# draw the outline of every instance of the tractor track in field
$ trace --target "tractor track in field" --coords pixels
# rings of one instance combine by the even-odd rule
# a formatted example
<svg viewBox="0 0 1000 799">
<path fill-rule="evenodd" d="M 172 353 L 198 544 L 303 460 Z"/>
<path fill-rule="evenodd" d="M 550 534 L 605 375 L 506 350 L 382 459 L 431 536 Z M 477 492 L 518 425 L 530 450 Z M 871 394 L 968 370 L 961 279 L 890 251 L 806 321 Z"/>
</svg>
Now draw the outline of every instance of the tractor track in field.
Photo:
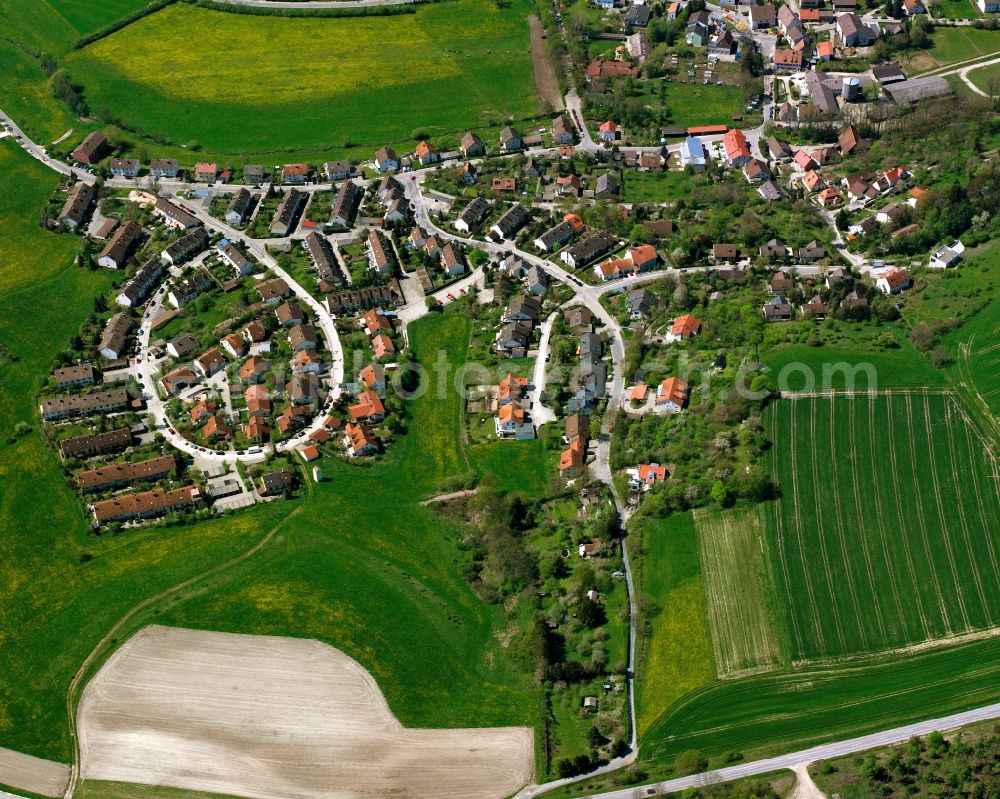
<svg viewBox="0 0 1000 799">
<path fill-rule="evenodd" d="M 791 472 L 795 531 L 804 580 L 812 614 L 817 643 L 820 648 L 825 648 L 825 640 L 820 619 L 819 609 L 817 604 L 808 566 L 799 513 L 800 503 L 800 491 L 797 459 L 792 456 L 791 461 L 792 467 Z M 797 421 L 793 410 L 790 426 L 790 452 L 797 453 Z M 804 641 L 800 651 L 804 649 Z"/>
<path fill-rule="evenodd" d="M 845 574 L 863 647 L 869 649 L 868 632 L 862 618 L 855 582 L 854 573 L 850 559 L 850 553 L 845 536 L 845 528 L 842 504 L 839 490 L 833 490 L 834 509 L 837 525 L 837 535 L 840 542 L 842 560 L 844 564 Z M 832 485 L 838 486 L 836 448 L 835 442 L 837 427 L 835 420 L 835 397 L 829 397 L 830 431 L 829 441 L 831 457 L 831 467 Z M 871 564 L 865 539 L 862 535 L 862 548 L 869 574 L 871 574 Z M 877 594 L 873 590 L 872 594 L 876 607 L 876 616 L 884 636 Z M 853 398 L 848 402 L 853 404 Z"/>
<path fill-rule="evenodd" d="M 830 597 L 830 606 L 833 612 L 833 617 L 841 651 L 846 651 L 847 647 L 840 610 L 834 585 L 830 558 L 826 542 L 826 531 L 823 519 L 821 495 L 821 484 L 818 471 L 817 455 L 814 450 L 811 459 L 811 469 L 813 485 L 814 507 L 818 535 L 822 557 L 824 574 Z M 816 442 L 816 424 L 817 410 L 816 403 L 812 403 L 810 410 L 809 432 L 811 442 Z M 850 574 L 845 562 L 845 573 Z"/>
<path fill-rule="evenodd" d="M 962 593 L 962 581 L 959 574 L 950 536 L 947 534 L 948 526 L 939 482 L 936 477 L 938 473 L 933 431 L 929 429 L 930 421 L 930 411 L 928 397 L 924 394 L 923 405 L 925 423 L 928 427 L 927 432 L 928 460 L 933 477 L 930 481 L 932 486 L 937 513 L 941 527 L 941 537 L 943 541 L 952 576 L 955 592 L 963 622 L 965 630 L 972 630 L 965 599 Z M 907 397 L 908 422 L 912 411 L 912 399 Z"/>
<path fill-rule="evenodd" d="M 909 537 L 904 534 L 900 536 L 902 541 L 906 560 L 913 587 L 913 591 L 922 625 L 925 632 L 925 637 L 929 637 L 931 632 L 924 606 L 915 569 Z M 900 484 L 900 480 L 896 456 L 895 447 L 889 446 L 889 453 L 893 487 Z M 872 417 L 869 422 L 870 440 L 873 453 L 877 451 L 875 447 L 875 421 L 877 417 L 875 404 L 878 398 L 872 396 L 871 403 Z M 905 519 L 900 492 L 892 491 L 899 520 Z M 890 441 L 892 440 L 893 424 L 890 403 L 886 404 L 886 423 Z M 873 456 L 872 463 L 872 471 L 873 481 L 877 481 L 877 476 L 875 472 L 875 461 Z"/>
<path fill-rule="evenodd" d="M 860 517 L 857 511 L 860 488 L 857 475 L 857 454 L 855 430 L 856 417 L 855 410 L 857 401 L 851 397 L 848 401 L 848 422 L 851 465 L 850 471 L 853 489 L 855 515 L 860 523 Z M 862 535 L 861 542 L 869 583 L 870 592 L 875 604 L 876 618 L 881 640 L 885 640 L 887 636 L 880 597 L 876 589 L 873 565 L 869 550 L 867 536 Z M 835 432 L 837 428 L 833 411 L 833 400 L 831 400 L 831 438 L 830 443 L 831 453 L 836 452 L 835 441 Z M 840 506 L 839 491 L 837 493 L 838 517 L 842 522 L 841 533 L 842 544 L 846 553 L 847 549 L 843 534 L 843 521 L 839 511 Z M 835 456 L 832 460 L 833 468 L 834 482 L 837 483 L 837 466 L 838 460 Z M 890 581 L 895 597 L 895 585 Z"/>
<path fill-rule="evenodd" d="M 965 512 L 965 505 L 961 490 L 963 480 L 958 478 L 959 472 L 959 466 L 956 458 L 954 445 L 952 417 L 953 413 L 952 403 L 947 402 L 944 416 L 947 433 L 947 444 L 948 456 L 951 469 L 951 474 L 955 476 L 955 493 L 958 500 L 957 505 L 958 516 L 966 551 L 972 570 L 973 579 L 986 620 L 988 627 L 993 625 L 992 617 L 979 572 L 976 566 L 976 560 L 971 541 L 971 532 Z"/>
<path fill-rule="evenodd" d="M 953 631 L 946 604 L 943 596 L 932 549 L 929 540 L 923 508 L 921 502 L 915 502 L 915 507 L 920 533 L 931 574 L 933 586 L 938 598 L 939 608 L 946 635 L 952 635 Z M 908 434 L 908 440 L 912 443 L 914 432 L 910 397 L 907 393 L 905 397 L 906 403 L 906 426 Z M 921 487 L 916 470 L 912 469 L 911 474 L 914 496 L 920 496 Z M 887 414 L 887 418 L 892 419 L 891 409 Z M 890 433 L 890 441 L 893 439 Z"/>
</svg>

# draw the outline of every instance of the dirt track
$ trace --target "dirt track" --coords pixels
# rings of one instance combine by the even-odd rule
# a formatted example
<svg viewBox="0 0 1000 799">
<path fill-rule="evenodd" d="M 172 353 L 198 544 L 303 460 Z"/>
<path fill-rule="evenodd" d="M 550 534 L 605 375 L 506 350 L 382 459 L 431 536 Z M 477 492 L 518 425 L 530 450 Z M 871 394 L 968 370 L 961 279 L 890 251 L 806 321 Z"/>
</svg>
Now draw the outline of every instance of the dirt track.
<svg viewBox="0 0 1000 799">
<path fill-rule="evenodd" d="M 530 34 L 532 59 L 536 85 L 536 96 L 543 109 L 547 106 L 554 111 L 561 111 L 565 107 L 559 87 L 558 79 L 545 40 L 545 32 L 539 19 L 535 14 L 528 17 Z"/>
<path fill-rule="evenodd" d="M 30 792 L 48 796 L 60 796 L 66 786 L 70 768 L 63 764 L 38 758 L 0 747 L 0 783 Z"/>
<path fill-rule="evenodd" d="M 153 784 L 270 799 L 356 799 L 373 797 L 499 798 L 510 794 L 532 779 L 534 763 L 533 734 L 529 727 L 439 730 L 406 729 L 394 718 L 374 680 L 358 663 L 332 647 L 310 640 L 203 632 L 153 626 L 141 631 L 110 658 L 84 692 L 78 712 L 82 778 Z"/>
</svg>

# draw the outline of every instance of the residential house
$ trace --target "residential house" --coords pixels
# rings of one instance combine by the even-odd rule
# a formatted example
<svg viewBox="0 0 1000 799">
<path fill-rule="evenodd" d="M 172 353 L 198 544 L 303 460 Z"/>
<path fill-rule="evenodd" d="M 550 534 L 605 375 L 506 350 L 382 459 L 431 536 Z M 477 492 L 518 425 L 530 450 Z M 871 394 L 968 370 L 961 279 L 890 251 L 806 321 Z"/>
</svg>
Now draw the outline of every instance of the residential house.
<svg viewBox="0 0 1000 799">
<path fill-rule="evenodd" d="M 98 346 L 98 350 L 101 356 L 109 360 L 117 360 L 124 351 L 126 338 L 133 325 L 132 320 L 124 313 L 116 313 L 110 318 L 105 326 Z"/>
<path fill-rule="evenodd" d="M 42 419 L 46 421 L 57 421 L 61 419 L 98 414 L 105 414 L 124 411 L 129 407 L 129 401 L 127 393 L 123 388 L 114 390 L 84 394 L 77 394 L 43 400 L 39 405 Z"/>
<path fill-rule="evenodd" d="M 793 308 L 785 296 L 774 296 L 763 305 L 763 314 L 766 321 L 786 321 L 791 319 L 793 314 Z"/>
<path fill-rule="evenodd" d="M 685 39 L 688 45 L 699 47 L 704 46 L 707 42 L 709 37 L 711 20 L 709 14 L 703 10 L 689 14 L 685 31 Z"/>
<path fill-rule="evenodd" d="M 500 352 L 505 353 L 510 357 L 524 357 L 527 352 L 533 327 L 532 323 L 528 321 L 512 321 L 503 324 L 496 338 L 496 349 Z"/>
<path fill-rule="evenodd" d="M 672 323 L 670 330 L 664 338 L 668 341 L 678 341 L 693 337 L 699 334 L 702 324 L 701 320 L 689 314 L 684 314 L 675 318 Z"/>
<path fill-rule="evenodd" d="M 57 221 L 64 226 L 72 230 L 77 230 L 86 219 L 97 193 L 97 185 L 78 181 L 68 189 L 67 198 L 57 217 Z"/>
<path fill-rule="evenodd" d="M 123 178 L 133 178 L 138 176 L 141 167 L 139 160 L 128 158 L 112 158 L 109 162 L 109 169 L 114 177 Z"/>
<path fill-rule="evenodd" d="M 242 337 L 236 333 L 232 333 L 227 335 L 220 340 L 220 344 L 232 357 L 237 359 L 242 357 L 246 354 L 247 348 L 246 343 Z"/>
<path fill-rule="evenodd" d="M 435 147 L 427 141 L 420 141 L 416 147 L 414 153 L 414 157 L 421 165 L 426 166 L 440 161 L 440 156 Z"/>
<path fill-rule="evenodd" d="M 270 362 L 254 355 L 246 361 L 240 369 L 240 378 L 252 386 L 262 383 L 271 368 Z M 245 395 L 245 399 L 249 400 L 249 390 Z"/>
<path fill-rule="evenodd" d="M 911 286 L 912 282 L 905 269 L 893 269 L 879 276 L 876 281 L 876 289 L 886 295 L 896 294 Z"/>
<path fill-rule="evenodd" d="M 574 237 L 575 233 L 575 228 L 567 221 L 562 221 L 540 235 L 534 242 L 534 246 L 542 252 L 548 253 L 560 249 L 563 245 Z"/>
<path fill-rule="evenodd" d="M 144 230 L 137 222 L 130 220 L 119 227 L 100 253 L 97 261 L 100 266 L 113 269 L 120 269 L 125 267 L 131 254 L 144 236 Z"/>
<path fill-rule="evenodd" d="M 216 373 L 225 366 L 226 360 L 218 348 L 213 347 L 194 360 L 193 364 L 195 371 L 204 378 L 210 377 Z"/>
<path fill-rule="evenodd" d="M 639 288 L 631 291 L 626 298 L 626 306 L 629 312 L 630 316 L 633 320 L 640 320 L 646 317 L 656 306 L 657 302 L 657 296 L 647 289 L 643 288 Z"/>
<path fill-rule="evenodd" d="M 292 232 L 298 220 L 299 215 L 304 207 L 306 199 L 306 194 L 298 189 L 291 188 L 285 193 L 276 210 L 269 228 L 270 233 L 275 236 L 287 236 Z"/>
<path fill-rule="evenodd" d="M 458 170 L 458 179 L 463 185 L 470 186 L 475 184 L 478 179 L 479 173 L 474 163 L 470 161 L 466 161 Z"/>
<path fill-rule="evenodd" d="M 615 197 L 619 195 L 621 190 L 619 178 L 615 173 L 609 172 L 599 175 L 595 183 L 594 197 L 599 199 L 604 198 Z"/>
<path fill-rule="evenodd" d="M 794 286 L 794 281 L 790 275 L 782 271 L 778 271 L 773 274 L 769 283 L 769 289 L 771 294 L 775 296 L 780 296 L 788 293 Z"/>
<path fill-rule="evenodd" d="M 758 159 L 752 159 L 743 166 L 743 174 L 748 183 L 759 183 L 767 180 L 771 178 L 771 174 L 770 170 L 765 163 Z"/>
<path fill-rule="evenodd" d="M 177 360 L 184 359 L 193 353 L 198 347 L 198 340 L 191 333 L 184 333 L 168 341 L 166 345 L 166 351 L 169 356 Z"/>
<path fill-rule="evenodd" d="M 263 302 L 272 305 L 276 305 L 292 294 L 290 289 L 283 279 L 279 278 L 270 279 L 258 282 L 255 287 Z"/>
<path fill-rule="evenodd" d="M 783 259 L 788 257 L 791 253 L 790 249 L 779 239 L 773 238 L 759 248 L 759 254 L 762 258 L 771 259 Z"/>
<path fill-rule="evenodd" d="M 516 203 L 508 209 L 490 229 L 491 238 L 498 242 L 513 239 L 516 235 L 530 220 L 530 211 L 526 207 Z"/>
<path fill-rule="evenodd" d="M 683 168 L 690 167 L 693 172 L 703 172 L 706 167 L 706 154 L 705 149 L 700 139 L 693 136 L 687 137 L 681 144 L 680 151 L 680 161 Z"/>
<path fill-rule="evenodd" d="M 376 455 L 381 447 L 381 441 L 375 436 L 371 426 L 348 423 L 345 427 L 345 435 L 343 441 L 347 453 L 352 457 L 362 457 Z"/>
<path fill-rule="evenodd" d="M 965 247 L 960 240 L 955 239 L 951 244 L 942 246 L 932 252 L 929 261 L 929 266 L 933 268 L 948 268 L 956 265 L 961 259 L 961 257 L 965 250 Z"/>
<path fill-rule="evenodd" d="M 662 482 L 666 480 L 668 476 L 668 472 L 667 467 L 656 463 L 649 464 L 640 464 L 634 469 L 629 469 L 625 471 L 629 478 L 629 485 L 634 490 L 639 490 L 648 491 L 658 482 Z"/>
<path fill-rule="evenodd" d="M 557 193 L 561 196 L 568 197 L 579 197 L 582 190 L 582 181 L 581 176 L 575 175 L 561 176 L 557 177 L 555 183 Z"/>
<path fill-rule="evenodd" d="M 308 322 L 303 324 L 292 326 L 288 331 L 287 335 L 289 343 L 293 352 L 298 352 L 302 350 L 317 350 L 319 343 L 316 327 Z"/>
<path fill-rule="evenodd" d="M 400 161 L 393 148 L 383 147 L 376 152 L 372 165 L 375 170 L 380 173 L 385 173 L 395 171 L 399 169 L 401 165 Z"/>
<path fill-rule="evenodd" d="M 155 489 L 147 491 L 122 494 L 109 499 L 94 503 L 91 508 L 96 524 L 100 526 L 115 521 L 130 521 L 151 518 L 197 506 L 201 501 L 201 495 L 197 486 L 187 486 L 169 490 Z"/>
<path fill-rule="evenodd" d="M 358 395 L 356 404 L 349 407 L 349 413 L 354 423 L 371 424 L 376 424 L 384 420 L 386 412 L 381 399 L 376 392 L 366 389 Z"/>
<path fill-rule="evenodd" d="M 628 258 L 635 267 L 635 271 L 640 272 L 648 271 L 656 266 L 660 260 L 656 248 L 651 245 L 645 244 L 631 249 L 628 254 Z"/>
<path fill-rule="evenodd" d="M 85 458 L 96 455 L 103 455 L 124 450 L 132 444 L 132 432 L 127 426 L 99 433 L 86 435 L 62 440 L 58 443 L 61 458 L 65 460 Z"/>
<path fill-rule="evenodd" d="M 442 268 L 446 274 L 451 277 L 456 277 L 464 274 L 467 270 L 465 259 L 462 251 L 450 242 L 447 242 L 443 247 L 441 253 L 441 262 Z"/>
<path fill-rule="evenodd" d="M 773 4 L 768 3 L 763 5 L 752 5 L 749 10 L 750 27 L 755 30 L 762 30 L 777 26 L 777 13 Z"/>
<path fill-rule="evenodd" d="M 253 206 L 254 199 L 252 194 L 247 188 L 240 188 L 233 196 L 228 206 L 224 217 L 227 223 L 231 225 L 238 226 L 244 224 Z"/>
<path fill-rule="evenodd" d="M 679 412 L 685 408 L 689 398 L 689 386 L 677 377 L 669 377 L 660 382 L 655 400 L 655 409 L 672 413 Z"/>
<path fill-rule="evenodd" d="M 859 144 L 859 138 L 856 129 L 851 125 L 847 125 L 838 133 L 838 144 L 841 154 L 846 157 L 856 150 Z"/>
<path fill-rule="evenodd" d="M 161 384 L 166 392 L 170 395 L 175 396 L 185 389 L 196 384 L 200 378 L 188 367 L 183 366 L 177 368 L 160 378 Z"/>
<path fill-rule="evenodd" d="M 507 194 L 514 193 L 517 188 L 517 182 L 514 177 L 506 176 L 499 176 L 493 178 L 491 185 L 494 194 Z"/>
<path fill-rule="evenodd" d="M 599 128 L 599 138 L 605 142 L 613 142 L 619 140 L 621 137 L 621 133 L 616 123 L 612 120 L 608 120 L 601 124 Z"/>
<path fill-rule="evenodd" d="M 786 72 L 790 73 L 797 72 L 802 70 L 803 60 L 802 52 L 791 49 L 775 49 L 773 56 L 773 61 L 775 72 Z M 781 8 L 787 8 L 786 5 Z"/>
<path fill-rule="evenodd" d="M 560 259 L 572 268 L 577 268 L 585 266 L 597 258 L 609 252 L 615 243 L 615 239 L 606 231 L 598 231 L 569 247 L 560 254 Z"/>
<path fill-rule="evenodd" d="M 803 317 L 818 320 L 826 319 L 829 314 L 830 307 L 828 302 L 824 300 L 821 296 L 817 294 L 812 297 L 809 301 L 800 305 L 800 311 Z"/>
<path fill-rule="evenodd" d="M 552 127 L 552 131 L 553 139 L 556 144 L 572 144 L 575 139 L 575 134 L 574 130 L 565 114 L 560 114 L 553 120 Z"/>
<path fill-rule="evenodd" d="M 351 161 L 347 159 L 338 160 L 327 162 L 323 165 L 323 170 L 328 181 L 333 182 L 343 180 L 347 180 L 355 174 L 355 170 Z"/>
<path fill-rule="evenodd" d="M 456 230 L 466 233 L 470 233 L 474 232 L 486 217 L 489 212 L 490 208 L 489 204 L 481 197 L 477 197 L 470 202 L 455 221 L 453 226 Z"/>
<path fill-rule="evenodd" d="M 485 153 L 485 147 L 481 137 L 470 131 L 464 134 L 460 143 L 460 150 L 465 158 L 482 157 Z"/>
<path fill-rule="evenodd" d="M 96 378 L 96 373 L 94 367 L 89 364 L 80 364 L 57 369 L 52 372 L 52 376 L 56 384 L 57 388 L 64 390 L 72 387 L 80 387 L 94 385 Z"/>
<path fill-rule="evenodd" d="M 205 162 L 198 162 L 195 167 L 195 181 L 201 182 L 214 183 L 219 170 L 217 163 Z"/>
<path fill-rule="evenodd" d="M 230 268 L 238 278 L 247 276 L 252 273 L 254 265 L 233 242 L 227 240 L 220 242 L 219 253 L 220 260 Z"/>
<path fill-rule="evenodd" d="M 525 279 L 525 284 L 529 294 L 540 295 L 546 293 L 548 286 L 548 278 L 545 272 L 541 268 L 536 265 L 532 265 L 528 270 Z"/>
<path fill-rule="evenodd" d="M 752 158 L 747 141 L 741 129 L 730 129 L 723 137 L 723 147 L 726 160 L 732 167 L 741 167 Z"/>
<path fill-rule="evenodd" d="M 499 141 L 501 149 L 505 152 L 514 152 L 523 149 L 523 139 L 511 126 L 505 126 L 500 133 Z"/>
<path fill-rule="evenodd" d="M 341 269 L 332 245 L 328 238 L 314 231 L 305 238 L 304 245 L 317 275 L 317 280 L 320 290 L 324 292 L 341 285 L 344 281 Z"/>
<path fill-rule="evenodd" d="M 135 307 L 142 304 L 147 298 L 167 266 L 161 259 L 154 256 L 147 261 L 137 272 L 122 285 L 116 299 L 117 303 L 125 307 Z"/>
<path fill-rule="evenodd" d="M 385 369 L 381 364 L 375 363 L 370 363 L 360 370 L 358 377 L 359 381 L 366 389 L 381 394 L 386 390 L 387 384 Z"/>
<path fill-rule="evenodd" d="M 201 271 L 195 271 L 179 281 L 175 282 L 167 294 L 167 302 L 177 309 L 181 309 L 194 300 L 211 285 L 211 279 Z"/>
<path fill-rule="evenodd" d="M 153 178 L 158 179 L 168 178 L 172 179 L 177 177 L 179 173 L 179 163 L 177 159 L 171 158 L 155 158 L 150 163 L 150 173 Z"/>
<path fill-rule="evenodd" d="M 178 239 L 160 254 L 160 258 L 166 263 L 172 266 L 178 266 L 199 253 L 208 246 L 208 232 L 202 227 L 196 227 L 194 230 Z"/>
<path fill-rule="evenodd" d="M 630 5 L 623 18 L 623 22 L 626 27 L 646 27 L 650 21 L 651 15 L 651 9 L 645 4 L 634 3 Z"/>
<path fill-rule="evenodd" d="M 366 240 L 366 246 L 370 268 L 380 277 L 392 276 L 396 272 L 398 265 L 393 245 L 381 231 L 372 229 Z"/>
<path fill-rule="evenodd" d="M 717 263 L 731 263 L 739 260 L 739 253 L 735 244 L 729 243 L 717 243 L 713 245 L 711 256 L 712 260 Z"/>
</svg>

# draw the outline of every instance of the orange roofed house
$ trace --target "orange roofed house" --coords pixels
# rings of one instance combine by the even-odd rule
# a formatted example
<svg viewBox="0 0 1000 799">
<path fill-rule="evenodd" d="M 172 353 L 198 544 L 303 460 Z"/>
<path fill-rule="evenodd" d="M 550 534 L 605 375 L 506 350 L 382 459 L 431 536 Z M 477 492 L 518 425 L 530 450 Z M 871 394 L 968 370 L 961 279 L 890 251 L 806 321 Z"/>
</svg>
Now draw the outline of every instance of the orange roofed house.
<svg viewBox="0 0 1000 799">
<path fill-rule="evenodd" d="M 634 489 L 640 488 L 644 491 L 648 491 L 655 484 L 666 480 L 668 475 L 667 467 L 656 463 L 649 464 L 639 464 L 637 468 L 625 470 L 629 477 L 629 484 Z"/>
<path fill-rule="evenodd" d="M 702 324 L 700 320 L 689 314 L 684 314 L 676 318 L 673 322 L 670 330 L 666 337 L 666 341 L 676 341 L 694 336 L 699 333 Z"/>
<path fill-rule="evenodd" d="M 673 413 L 680 412 L 686 406 L 689 396 L 689 386 L 677 377 L 668 377 L 661 382 L 656 397 L 655 406 L 657 410 Z"/>
<path fill-rule="evenodd" d="M 381 400 L 376 392 L 369 390 L 365 390 L 358 395 L 358 403 L 349 408 L 349 414 L 355 422 L 361 422 L 371 424 L 381 422 L 385 417 L 385 409 Z"/>
</svg>

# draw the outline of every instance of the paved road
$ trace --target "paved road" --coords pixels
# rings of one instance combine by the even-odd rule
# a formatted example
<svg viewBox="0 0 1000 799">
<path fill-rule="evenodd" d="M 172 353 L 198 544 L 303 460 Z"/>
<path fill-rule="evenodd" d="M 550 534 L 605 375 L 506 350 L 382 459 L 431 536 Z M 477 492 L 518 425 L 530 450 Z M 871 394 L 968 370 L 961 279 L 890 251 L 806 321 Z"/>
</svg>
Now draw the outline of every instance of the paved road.
<svg viewBox="0 0 1000 799">
<path fill-rule="evenodd" d="M 899 727 L 881 732 L 823 745 L 771 758 L 754 761 L 696 775 L 635 787 L 589 795 L 581 799 L 636 799 L 640 797 L 678 792 L 691 788 L 773 772 L 823 760 L 866 751 L 871 749 L 903 742 L 916 735 L 924 735 L 970 724 L 1000 718 L 1000 703 L 968 711 Z M 540 785 L 538 790 L 530 792 L 522 791 L 516 799 L 529 799 L 550 788 Z"/>
<path fill-rule="evenodd" d="M 530 395 L 531 413 L 533 423 L 537 427 L 557 420 L 557 415 L 553 410 L 543 405 L 541 398 L 544 391 L 546 379 L 546 368 L 549 352 L 549 344 L 552 327 L 556 316 L 561 312 L 557 309 L 540 325 L 540 336 L 535 365 L 532 378 L 533 389 Z"/>
<path fill-rule="evenodd" d="M 20 144 L 25 151 L 48 167 L 65 175 L 73 175 L 84 182 L 91 183 L 96 182 L 96 177 L 83 169 L 76 169 L 61 161 L 49 157 L 45 148 L 31 140 L 23 131 L 4 111 L 0 109 L 0 123 L 10 130 L 13 136 L 17 137 Z"/>
</svg>

